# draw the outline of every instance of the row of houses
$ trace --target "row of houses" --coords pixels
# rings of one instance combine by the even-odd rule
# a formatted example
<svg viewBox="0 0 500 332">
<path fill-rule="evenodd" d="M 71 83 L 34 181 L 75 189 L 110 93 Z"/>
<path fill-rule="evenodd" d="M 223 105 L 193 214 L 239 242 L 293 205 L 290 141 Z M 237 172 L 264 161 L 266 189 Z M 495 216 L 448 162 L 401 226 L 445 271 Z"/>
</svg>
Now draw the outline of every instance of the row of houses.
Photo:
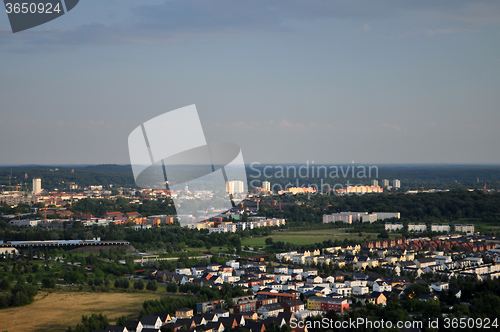
<svg viewBox="0 0 500 332">
<path fill-rule="evenodd" d="M 237 231 L 242 231 L 248 229 L 248 230 L 264 227 L 275 227 L 284 226 L 286 223 L 285 219 L 274 218 L 272 219 L 268 219 L 252 221 L 232 223 L 233 222 L 221 223 L 216 226 L 217 227 L 212 227 L 208 228 L 209 234 L 216 233 L 233 233 Z"/>
<path fill-rule="evenodd" d="M 361 247 L 369 249 L 384 249 L 388 248 L 395 249 L 421 251 L 443 251 L 446 253 L 451 253 L 457 251 L 473 252 L 490 250 L 495 248 L 496 246 L 495 240 L 487 237 L 469 236 L 462 236 L 457 234 L 444 237 L 438 237 L 434 239 L 426 238 L 405 239 L 401 238 L 396 239 L 375 241 L 362 243 Z"/>
<path fill-rule="evenodd" d="M 323 215 L 323 223 L 325 224 L 339 221 L 345 223 L 351 224 L 354 222 L 360 222 L 365 223 L 367 222 L 372 223 L 378 220 L 382 220 L 389 219 L 393 218 L 400 219 L 400 212 L 375 212 L 371 213 L 365 212 L 340 212 L 328 215 L 327 214 Z"/>
<path fill-rule="evenodd" d="M 471 235 L 474 234 L 474 224 L 461 225 L 463 224 L 455 224 L 455 232 L 459 232 L 469 234 Z M 408 223 L 407 227 L 409 232 L 425 232 L 429 229 L 425 223 L 414 224 L 416 223 Z M 433 223 L 431 226 L 431 232 L 442 232 L 449 233 L 451 229 L 449 224 L 441 224 Z M 385 230 L 390 231 L 396 231 L 401 230 L 405 227 L 400 221 L 395 223 L 385 223 Z"/>
<path fill-rule="evenodd" d="M 186 331 L 195 332 L 199 331 L 208 332 L 238 331 L 239 329 L 243 329 L 253 332 L 263 332 L 273 323 L 280 327 L 285 325 L 289 325 L 292 317 L 290 313 L 281 312 L 275 316 L 259 320 L 257 312 L 246 312 L 239 314 L 230 314 L 228 310 L 223 309 L 219 309 L 197 316 L 193 316 L 193 309 L 189 308 L 180 308 L 175 311 L 175 316 L 171 317 L 169 313 L 156 313 L 153 315 L 142 316 L 140 320 L 127 320 L 123 326 L 108 326 L 103 330 L 94 330 L 94 332 L 158 332 L 169 329 L 175 332 Z M 292 329 L 292 331 L 307 331 L 307 329 Z"/>
<path fill-rule="evenodd" d="M 83 226 L 89 227 L 96 226 L 107 226 L 112 223 L 117 224 L 122 224 L 133 223 L 136 230 L 147 228 L 157 227 L 168 224 L 173 224 L 175 220 L 175 216 L 157 216 L 143 217 L 137 212 L 122 213 L 118 211 L 105 213 L 102 217 L 97 218 L 91 214 L 75 214 L 67 210 L 52 210 L 46 213 L 48 214 L 57 216 L 65 219 L 39 219 L 13 219 L 9 221 L 12 226 L 23 227 L 32 227 L 41 226 L 54 229 L 70 229 L 75 222 L 81 222 Z"/>
</svg>

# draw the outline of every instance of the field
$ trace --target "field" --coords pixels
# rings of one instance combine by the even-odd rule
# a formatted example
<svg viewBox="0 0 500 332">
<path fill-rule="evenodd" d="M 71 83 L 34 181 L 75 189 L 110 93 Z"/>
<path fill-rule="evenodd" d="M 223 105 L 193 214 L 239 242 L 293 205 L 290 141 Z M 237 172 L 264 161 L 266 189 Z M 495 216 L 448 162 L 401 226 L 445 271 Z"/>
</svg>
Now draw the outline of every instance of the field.
<svg viewBox="0 0 500 332">
<path fill-rule="evenodd" d="M 107 315 L 112 325 L 119 316 L 126 315 L 136 319 L 142 307 L 144 300 L 161 298 L 159 293 L 108 293 L 66 292 L 57 292 L 48 294 L 47 292 L 38 294 L 36 301 L 29 305 L 19 307 L 4 309 L 0 310 L 0 330 L 12 332 L 35 331 L 64 331 L 70 326 L 74 327 L 81 319 L 81 315 L 90 315 L 93 313 L 102 313 Z"/>
<path fill-rule="evenodd" d="M 300 231 L 274 231 L 270 236 L 274 242 L 281 241 L 285 243 L 289 242 L 296 245 L 307 245 L 330 240 L 334 241 L 338 239 L 342 241 L 345 239 L 362 239 L 369 236 L 376 237 L 379 233 L 362 233 L 362 237 L 360 238 L 358 233 L 345 233 L 346 229 L 336 228 L 332 228 L 330 229 L 302 230 Z M 242 245 L 252 247 L 265 247 L 265 241 L 267 237 L 257 237 L 253 238 L 247 238 L 242 240 Z"/>
</svg>

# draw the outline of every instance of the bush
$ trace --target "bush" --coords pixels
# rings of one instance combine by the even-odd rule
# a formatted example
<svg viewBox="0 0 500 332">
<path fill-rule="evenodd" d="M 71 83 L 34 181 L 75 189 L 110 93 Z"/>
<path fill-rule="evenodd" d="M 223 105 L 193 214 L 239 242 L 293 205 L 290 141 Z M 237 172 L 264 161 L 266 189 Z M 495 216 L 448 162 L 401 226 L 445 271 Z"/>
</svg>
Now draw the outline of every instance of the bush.
<svg viewBox="0 0 500 332">
<path fill-rule="evenodd" d="M 54 278 L 47 277 L 43 277 L 41 281 L 42 281 L 42 288 L 47 288 L 52 289 L 50 288 L 55 288 L 56 284 L 56 282 Z"/>
<path fill-rule="evenodd" d="M 103 330 L 109 325 L 109 321 L 106 315 L 98 314 L 93 314 L 90 316 L 82 316 L 81 323 L 77 324 L 74 330 L 70 327 L 65 331 L 70 332 L 83 332 L 97 330 Z"/>
<path fill-rule="evenodd" d="M 166 287 L 166 291 L 172 293 L 177 293 L 178 291 L 178 286 L 177 284 L 172 282 L 173 283 L 168 283 Z"/>
<path fill-rule="evenodd" d="M 115 288 L 121 288 L 125 289 L 129 288 L 130 284 L 128 279 L 122 278 L 120 278 L 115 280 L 114 285 Z"/>
<path fill-rule="evenodd" d="M 143 290 L 145 285 L 144 286 L 144 281 L 142 280 L 136 280 L 134 283 L 134 289 L 139 290 Z"/>
<path fill-rule="evenodd" d="M 147 285 L 146 289 L 152 291 L 156 291 L 158 289 L 158 285 L 156 281 L 157 280 L 152 280 L 148 282 Z"/>
</svg>

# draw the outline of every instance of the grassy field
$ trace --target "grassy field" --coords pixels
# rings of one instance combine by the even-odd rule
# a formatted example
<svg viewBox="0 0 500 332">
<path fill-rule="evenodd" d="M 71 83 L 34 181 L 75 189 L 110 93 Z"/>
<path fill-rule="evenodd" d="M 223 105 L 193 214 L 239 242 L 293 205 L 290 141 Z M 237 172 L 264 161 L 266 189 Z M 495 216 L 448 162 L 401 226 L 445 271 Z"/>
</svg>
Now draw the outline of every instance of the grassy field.
<svg viewBox="0 0 500 332">
<path fill-rule="evenodd" d="M 360 238 L 358 233 L 345 233 L 346 229 L 333 228 L 331 229 L 319 229 L 313 230 L 291 231 L 274 231 L 269 237 L 273 238 L 274 242 L 280 241 L 292 243 L 296 245 L 307 245 L 330 240 L 335 241 L 336 239 L 340 240 L 349 239 L 360 239 Z M 267 237 L 256 237 L 254 238 L 247 238 L 242 240 L 242 245 L 252 247 L 265 247 L 265 241 Z M 362 233 L 361 239 L 370 236 L 377 236 L 379 233 Z M 391 234 L 393 236 L 397 235 Z"/>
<path fill-rule="evenodd" d="M 119 316 L 126 315 L 136 319 L 141 309 L 143 301 L 151 299 L 158 299 L 161 295 L 158 293 L 103 293 L 71 292 L 61 292 L 49 293 L 43 292 L 38 295 L 36 301 L 31 304 L 26 306 L 4 309 L 0 310 L 0 330 L 12 332 L 35 331 L 64 331 L 70 326 L 74 327 L 81 319 L 81 315 L 90 315 L 93 313 L 102 313 L 107 315 L 112 325 Z"/>
<path fill-rule="evenodd" d="M 461 218 L 463 219 L 459 219 L 453 223 L 449 223 L 449 224 L 451 228 L 451 232 L 454 232 L 454 225 L 459 224 L 465 225 L 468 224 L 473 224 L 475 227 L 475 232 L 485 233 L 486 232 L 499 232 L 500 230 L 500 225 L 494 224 L 495 223 L 482 222 L 481 219 L 477 218 Z"/>
</svg>

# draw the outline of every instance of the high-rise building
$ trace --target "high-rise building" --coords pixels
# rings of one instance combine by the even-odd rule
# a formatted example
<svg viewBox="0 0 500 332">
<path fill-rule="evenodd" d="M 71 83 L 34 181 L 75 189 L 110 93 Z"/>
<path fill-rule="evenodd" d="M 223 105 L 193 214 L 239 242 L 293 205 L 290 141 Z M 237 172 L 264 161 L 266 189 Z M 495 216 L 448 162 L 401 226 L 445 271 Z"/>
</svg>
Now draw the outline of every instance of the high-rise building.
<svg viewBox="0 0 500 332">
<path fill-rule="evenodd" d="M 266 193 L 270 192 L 271 188 L 271 185 L 269 181 L 263 181 L 262 184 L 262 188 Z"/>
<path fill-rule="evenodd" d="M 228 184 L 229 193 L 233 195 L 243 193 L 244 189 L 243 181 L 229 181 Z"/>
<path fill-rule="evenodd" d="M 378 180 L 372 180 L 371 182 L 371 186 L 378 186 Z"/>
<path fill-rule="evenodd" d="M 33 194 L 35 195 L 41 193 L 42 189 L 41 186 L 41 179 L 39 178 L 33 178 Z"/>
<path fill-rule="evenodd" d="M 393 181 L 393 187 L 396 188 L 400 188 L 400 180 L 396 179 L 394 180 Z"/>
<path fill-rule="evenodd" d="M 389 181 L 388 179 L 383 179 L 382 182 L 382 187 L 388 187 L 390 182 Z"/>
</svg>

